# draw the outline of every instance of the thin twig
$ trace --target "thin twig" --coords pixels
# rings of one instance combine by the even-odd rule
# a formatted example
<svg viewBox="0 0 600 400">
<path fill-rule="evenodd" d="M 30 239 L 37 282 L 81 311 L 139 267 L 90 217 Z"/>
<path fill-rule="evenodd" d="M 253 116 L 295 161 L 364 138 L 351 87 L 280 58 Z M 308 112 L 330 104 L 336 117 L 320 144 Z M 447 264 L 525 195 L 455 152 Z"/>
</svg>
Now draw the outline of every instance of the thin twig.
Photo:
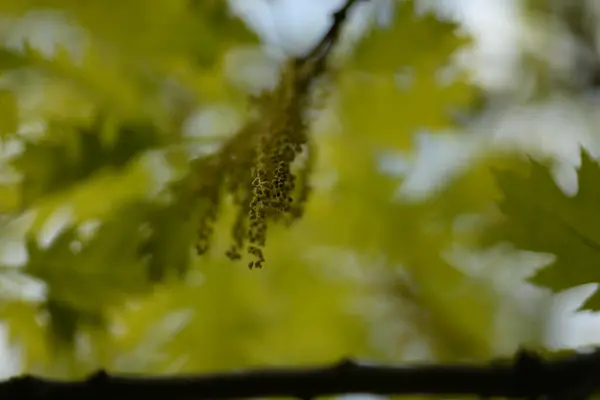
<svg viewBox="0 0 600 400">
<path fill-rule="evenodd" d="M 361 1 L 368 1 L 366 0 L 347 0 L 343 6 L 333 13 L 331 26 L 316 46 L 303 57 L 297 59 L 296 62 L 304 70 L 306 75 L 314 78 L 323 73 L 328 59 L 334 46 L 337 44 L 342 28 L 347 20 L 350 9 Z"/>
<path fill-rule="evenodd" d="M 333 14 L 333 21 L 329 29 L 321 40 L 303 59 L 315 59 L 324 57 L 330 51 L 332 46 L 338 41 L 341 30 L 348 16 L 350 9 L 356 4 L 361 1 L 366 1 L 364 0 L 347 0 L 345 4 Z"/>
</svg>

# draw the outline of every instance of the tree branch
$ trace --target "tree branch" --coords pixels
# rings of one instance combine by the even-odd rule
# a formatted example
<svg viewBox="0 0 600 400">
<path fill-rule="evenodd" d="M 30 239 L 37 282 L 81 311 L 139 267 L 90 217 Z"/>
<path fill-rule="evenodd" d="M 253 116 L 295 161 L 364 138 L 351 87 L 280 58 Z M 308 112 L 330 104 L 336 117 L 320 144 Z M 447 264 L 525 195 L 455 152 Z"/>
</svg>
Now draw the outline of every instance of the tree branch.
<svg viewBox="0 0 600 400">
<path fill-rule="evenodd" d="M 157 377 L 113 376 L 100 372 L 88 379 L 77 382 L 66 382 L 33 377 L 14 378 L 0 384 L 0 398 L 7 400 L 16 399 L 28 400 L 71 399 L 127 399 L 135 396 L 161 398 L 172 400 L 277 397 L 295 397 L 305 399 L 319 396 L 364 393 L 379 395 L 475 395 L 485 397 L 510 397 L 565 396 L 571 399 L 570 393 L 588 392 L 600 389 L 600 379 L 596 379 L 600 370 L 600 351 L 589 354 L 581 354 L 551 361 L 547 361 L 531 353 L 520 352 L 515 361 L 494 362 L 489 365 L 456 364 L 452 365 L 419 365 L 400 367 L 366 365 L 347 360 L 331 366 L 310 368 L 287 368 L 254 370 L 194 376 Z"/>
</svg>

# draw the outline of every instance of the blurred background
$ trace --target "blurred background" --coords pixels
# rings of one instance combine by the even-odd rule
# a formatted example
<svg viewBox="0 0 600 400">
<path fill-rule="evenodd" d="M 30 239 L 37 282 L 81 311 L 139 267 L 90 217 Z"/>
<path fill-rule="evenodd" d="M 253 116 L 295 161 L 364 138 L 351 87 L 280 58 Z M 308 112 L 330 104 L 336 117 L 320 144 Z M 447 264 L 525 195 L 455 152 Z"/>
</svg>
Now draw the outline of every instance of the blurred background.
<svg viewBox="0 0 600 400">
<path fill-rule="evenodd" d="M 594 283 L 558 293 L 527 283 L 526 278 L 552 261 L 552 255 L 521 250 L 505 241 L 483 248 L 472 243 L 501 196 L 490 170 L 511 164 L 515 155 L 548 161 L 555 181 L 567 196 L 576 193 L 581 145 L 594 156 L 600 155 L 598 102 L 600 6 L 595 1 L 547 0 L 368 0 L 354 7 L 341 40 L 332 89 L 311 120 L 310 131 L 317 150 L 310 179 L 313 190 L 302 219 L 291 226 L 270 229 L 264 269 L 254 270 L 225 258 L 234 214 L 231 204 L 222 204 L 210 253 L 199 257 L 193 251 L 198 222 L 181 211 L 202 196 L 182 184 L 211 178 L 196 172 L 197 161 L 214 152 L 245 126 L 254 94 L 276 87 L 284 59 L 305 54 L 322 37 L 343 0 L 124 0 L 80 3 L 74 0 L 0 0 L 0 69 L 1 160 L 0 171 L 0 316 L 2 320 L 0 374 L 5 378 L 25 371 L 74 378 L 104 365 L 109 371 L 159 374 L 226 370 L 243 367 L 323 363 L 347 356 L 378 362 L 480 360 L 512 354 L 520 345 L 554 350 L 580 348 L 598 343 L 600 320 L 594 313 L 575 311 L 597 289 Z"/>
</svg>

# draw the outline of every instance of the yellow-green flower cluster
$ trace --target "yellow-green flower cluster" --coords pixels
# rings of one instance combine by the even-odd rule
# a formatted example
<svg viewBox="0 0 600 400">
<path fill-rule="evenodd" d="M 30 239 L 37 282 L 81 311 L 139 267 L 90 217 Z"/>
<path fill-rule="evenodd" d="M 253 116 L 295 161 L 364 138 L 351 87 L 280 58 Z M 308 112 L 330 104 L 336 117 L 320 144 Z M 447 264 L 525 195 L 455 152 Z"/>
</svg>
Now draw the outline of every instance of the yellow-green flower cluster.
<svg viewBox="0 0 600 400">
<path fill-rule="evenodd" d="M 262 95 L 253 102 L 257 112 L 254 118 L 216 154 L 210 156 L 199 165 L 201 175 L 210 177 L 203 181 L 196 194 L 208 203 L 198 223 L 198 253 L 203 254 L 208 250 L 213 227 L 218 215 L 218 210 L 223 194 L 231 195 L 237 208 L 237 215 L 232 228 L 233 245 L 225 254 L 232 260 L 241 259 L 244 247 L 253 258 L 248 267 L 261 268 L 265 260 L 263 250 L 267 240 L 267 229 L 270 222 L 284 221 L 289 223 L 302 215 L 309 191 L 308 185 L 310 161 L 293 170 L 292 165 L 302 151 L 310 151 L 305 114 L 308 104 L 310 83 L 305 79 L 298 79 L 298 64 L 291 61 L 283 71 L 280 83 L 276 89 Z"/>
</svg>

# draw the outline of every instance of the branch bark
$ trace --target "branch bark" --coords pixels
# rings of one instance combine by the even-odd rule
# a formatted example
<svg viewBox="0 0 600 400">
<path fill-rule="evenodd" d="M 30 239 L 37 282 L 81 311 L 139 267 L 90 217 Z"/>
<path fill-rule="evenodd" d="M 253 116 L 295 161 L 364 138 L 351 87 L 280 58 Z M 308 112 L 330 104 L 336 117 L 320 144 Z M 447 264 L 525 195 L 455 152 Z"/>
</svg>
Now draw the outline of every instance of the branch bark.
<svg viewBox="0 0 600 400">
<path fill-rule="evenodd" d="M 153 377 L 109 375 L 102 371 L 85 380 L 76 382 L 59 381 L 29 376 L 14 378 L 0 384 L 0 398 L 7 400 L 91 399 L 96 400 L 154 397 L 172 400 L 277 397 L 294 397 L 305 399 L 321 396 L 366 393 L 376 395 L 475 395 L 483 397 L 534 398 L 545 396 L 549 398 L 583 398 L 600 387 L 600 379 L 596 379 L 600 370 L 600 352 L 576 355 L 556 360 L 545 360 L 532 353 L 520 352 L 514 361 L 493 362 L 488 365 L 461 364 L 447 365 L 417 365 L 400 367 L 366 365 L 347 360 L 331 366 L 308 368 L 280 368 L 253 370 L 194 376 Z"/>
</svg>

